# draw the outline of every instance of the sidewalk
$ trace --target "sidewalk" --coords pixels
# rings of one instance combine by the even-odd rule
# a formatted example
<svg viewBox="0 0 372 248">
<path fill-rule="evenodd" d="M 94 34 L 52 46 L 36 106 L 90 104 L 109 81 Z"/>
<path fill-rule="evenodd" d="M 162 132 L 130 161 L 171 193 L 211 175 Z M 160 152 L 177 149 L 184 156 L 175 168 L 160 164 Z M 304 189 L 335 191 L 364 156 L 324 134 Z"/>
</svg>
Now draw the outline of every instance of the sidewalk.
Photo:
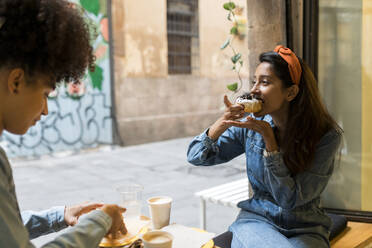
<svg viewBox="0 0 372 248">
<path fill-rule="evenodd" d="M 28 161 L 16 160 L 12 161 L 14 175 L 18 199 L 22 210 L 42 210 L 56 205 L 75 204 L 85 201 L 95 201 L 109 203 L 118 202 L 118 196 L 113 187 L 126 182 L 135 182 L 144 185 L 142 213 L 148 216 L 148 211 L 145 201 L 148 197 L 156 195 L 168 195 L 174 199 L 170 221 L 187 226 L 199 227 L 199 201 L 194 196 L 194 192 L 213 186 L 245 177 L 245 160 L 242 156 L 226 164 L 210 167 L 196 167 L 189 164 L 186 160 L 186 153 L 191 137 L 128 147 L 104 147 L 74 155 L 58 154 L 53 157 L 44 157 L 39 160 L 32 160 Z M 211 232 L 220 233 L 224 232 L 237 215 L 237 210 L 212 204 L 207 204 L 207 230 Z M 35 245 L 39 246 L 54 237 L 55 233 L 35 240 Z"/>
</svg>

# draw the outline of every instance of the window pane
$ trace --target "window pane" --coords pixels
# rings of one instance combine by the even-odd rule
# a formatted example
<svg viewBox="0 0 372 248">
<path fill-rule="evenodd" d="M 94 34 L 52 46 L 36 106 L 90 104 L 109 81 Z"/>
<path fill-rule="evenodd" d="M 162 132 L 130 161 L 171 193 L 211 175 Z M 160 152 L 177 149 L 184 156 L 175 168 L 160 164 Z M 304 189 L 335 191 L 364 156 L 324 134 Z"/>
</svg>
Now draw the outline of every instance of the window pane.
<svg viewBox="0 0 372 248">
<path fill-rule="evenodd" d="M 371 118 L 372 109 L 367 103 L 368 98 L 363 97 L 367 95 L 372 97 L 371 93 L 365 86 L 371 84 L 371 80 L 365 80 L 361 69 L 372 71 L 372 68 L 365 67 L 364 58 L 372 55 L 369 47 L 364 49 L 363 43 L 368 37 L 364 34 L 365 26 L 364 19 L 371 14 L 366 11 L 366 3 L 371 0 L 320 0 L 319 25 L 319 86 L 329 110 L 344 130 L 344 136 L 342 152 L 340 163 L 336 162 L 335 172 L 323 197 L 323 205 L 327 207 L 352 210 L 372 211 L 372 197 L 368 197 L 366 193 L 368 189 L 372 190 L 372 179 L 364 180 L 371 169 L 371 140 L 365 139 L 370 136 L 370 128 L 365 128 L 365 118 Z"/>
<path fill-rule="evenodd" d="M 167 21 L 168 43 L 168 70 L 169 74 L 190 74 L 195 73 L 198 69 L 199 48 L 198 37 L 198 15 L 197 0 L 167 0 Z"/>
</svg>

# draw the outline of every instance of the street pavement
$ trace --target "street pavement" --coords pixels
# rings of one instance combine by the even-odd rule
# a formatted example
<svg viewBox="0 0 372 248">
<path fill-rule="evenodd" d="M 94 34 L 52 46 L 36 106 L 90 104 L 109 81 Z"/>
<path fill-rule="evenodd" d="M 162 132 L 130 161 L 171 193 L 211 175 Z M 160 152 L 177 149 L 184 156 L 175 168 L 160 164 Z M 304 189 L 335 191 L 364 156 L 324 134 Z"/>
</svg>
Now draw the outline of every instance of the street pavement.
<svg viewBox="0 0 372 248">
<path fill-rule="evenodd" d="M 245 177 L 245 160 L 243 156 L 237 158 L 225 164 L 206 167 L 198 167 L 190 165 L 186 159 L 187 146 L 193 137 L 184 138 L 127 147 L 120 147 L 104 146 L 94 149 L 85 150 L 78 153 L 70 152 L 57 153 L 51 156 L 44 156 L 37 160 L 11 159 L 15 181 L 17 194 L 21 210 L 42 210 L 53 206 L 77 204 L 86 201 L 92 201 L 108 203 L 119 203 L 119 196 L 115 187 L 125 183 L 137 183 L 144 186 L 142 201 L 142 215 L 150 216 L 146 203 L 146 199 L 152 196 L 165 195 L 172 197 L 173 201 L 171 216 L 171 223 L 176 223 L 192 227 L 199 227 L 199 199 L 193 195 L 197 191 Z M 207 206 L 207 231 L 217 233 L 225 232 L 236 216 L 239 210 L 210 203 Z M 33 240 L 35 245 L 39 246 L 54 238 L 56 234 L 52 234 Z"/>
</svg>

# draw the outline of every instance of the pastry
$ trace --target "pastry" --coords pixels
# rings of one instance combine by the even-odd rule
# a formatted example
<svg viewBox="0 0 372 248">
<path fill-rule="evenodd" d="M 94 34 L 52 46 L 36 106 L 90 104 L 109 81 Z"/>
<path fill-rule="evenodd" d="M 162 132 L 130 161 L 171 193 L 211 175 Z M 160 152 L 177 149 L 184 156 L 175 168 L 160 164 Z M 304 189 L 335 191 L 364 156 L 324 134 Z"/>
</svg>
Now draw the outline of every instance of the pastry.
<svg viewBox="0 0 372 248">
<path fill-rule="evenodd" d="M 112 233 L 111 233 L 105 236 L 105 238 L 103 240 L 104 242 L 109 243 L 119 243 L 127 236 L 128 232 L 128 231 L 124 222 L 124 217 L 123 219 L 124 229 L 124 233 L 123 233 L 120 231 L 118 231 L 114 237 Z"/>
<path fill-rule="evenodd" d="M 238 97 L 236 101 L 237 104 L 240 104 L 244 106 L 244 111 L 247 112 L 254 113 L 259 112 L 262 108 L 262 100 L 258 99 L 247 93 L 243 95 Z"/>
</svg>

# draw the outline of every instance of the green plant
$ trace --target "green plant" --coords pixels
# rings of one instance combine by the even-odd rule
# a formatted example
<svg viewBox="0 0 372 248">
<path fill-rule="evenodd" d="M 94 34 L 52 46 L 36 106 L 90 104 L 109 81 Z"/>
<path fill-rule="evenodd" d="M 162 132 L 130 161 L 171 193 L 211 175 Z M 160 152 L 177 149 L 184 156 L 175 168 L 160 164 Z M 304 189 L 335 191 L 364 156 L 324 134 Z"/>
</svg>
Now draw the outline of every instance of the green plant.
<svg viewBox="0 0 372 248">
<path fill-rule="evenodd" d="M 233 23 L 233 25 L 230 30 L 230 33 L 228 38 L 221 47 L 221 51 L 228 47 L 230 47 L 233 53 L 232 57 L 231 55 L 231 60 L 233 64 L 232 69 L 234 71 L 237 73 L 238 79 L 239 81 L 227 85 L 227 89 L 236 93 L 237 92 L 241 89 L 243 82 L 242 84 L 242 79 L 240 73 L 240 71 L 243 66 L 242 54 L 237 51 L 234 48 L 232 44 L 235 37 L 239 35 L 238 28 L 238 22 L 235 14 L 234 11 L 237 7 L 235 3 L 231 1 L 230 1 L 223 4 L 223 8 L 228 11 L 227 20 Z"/>
</svg>

